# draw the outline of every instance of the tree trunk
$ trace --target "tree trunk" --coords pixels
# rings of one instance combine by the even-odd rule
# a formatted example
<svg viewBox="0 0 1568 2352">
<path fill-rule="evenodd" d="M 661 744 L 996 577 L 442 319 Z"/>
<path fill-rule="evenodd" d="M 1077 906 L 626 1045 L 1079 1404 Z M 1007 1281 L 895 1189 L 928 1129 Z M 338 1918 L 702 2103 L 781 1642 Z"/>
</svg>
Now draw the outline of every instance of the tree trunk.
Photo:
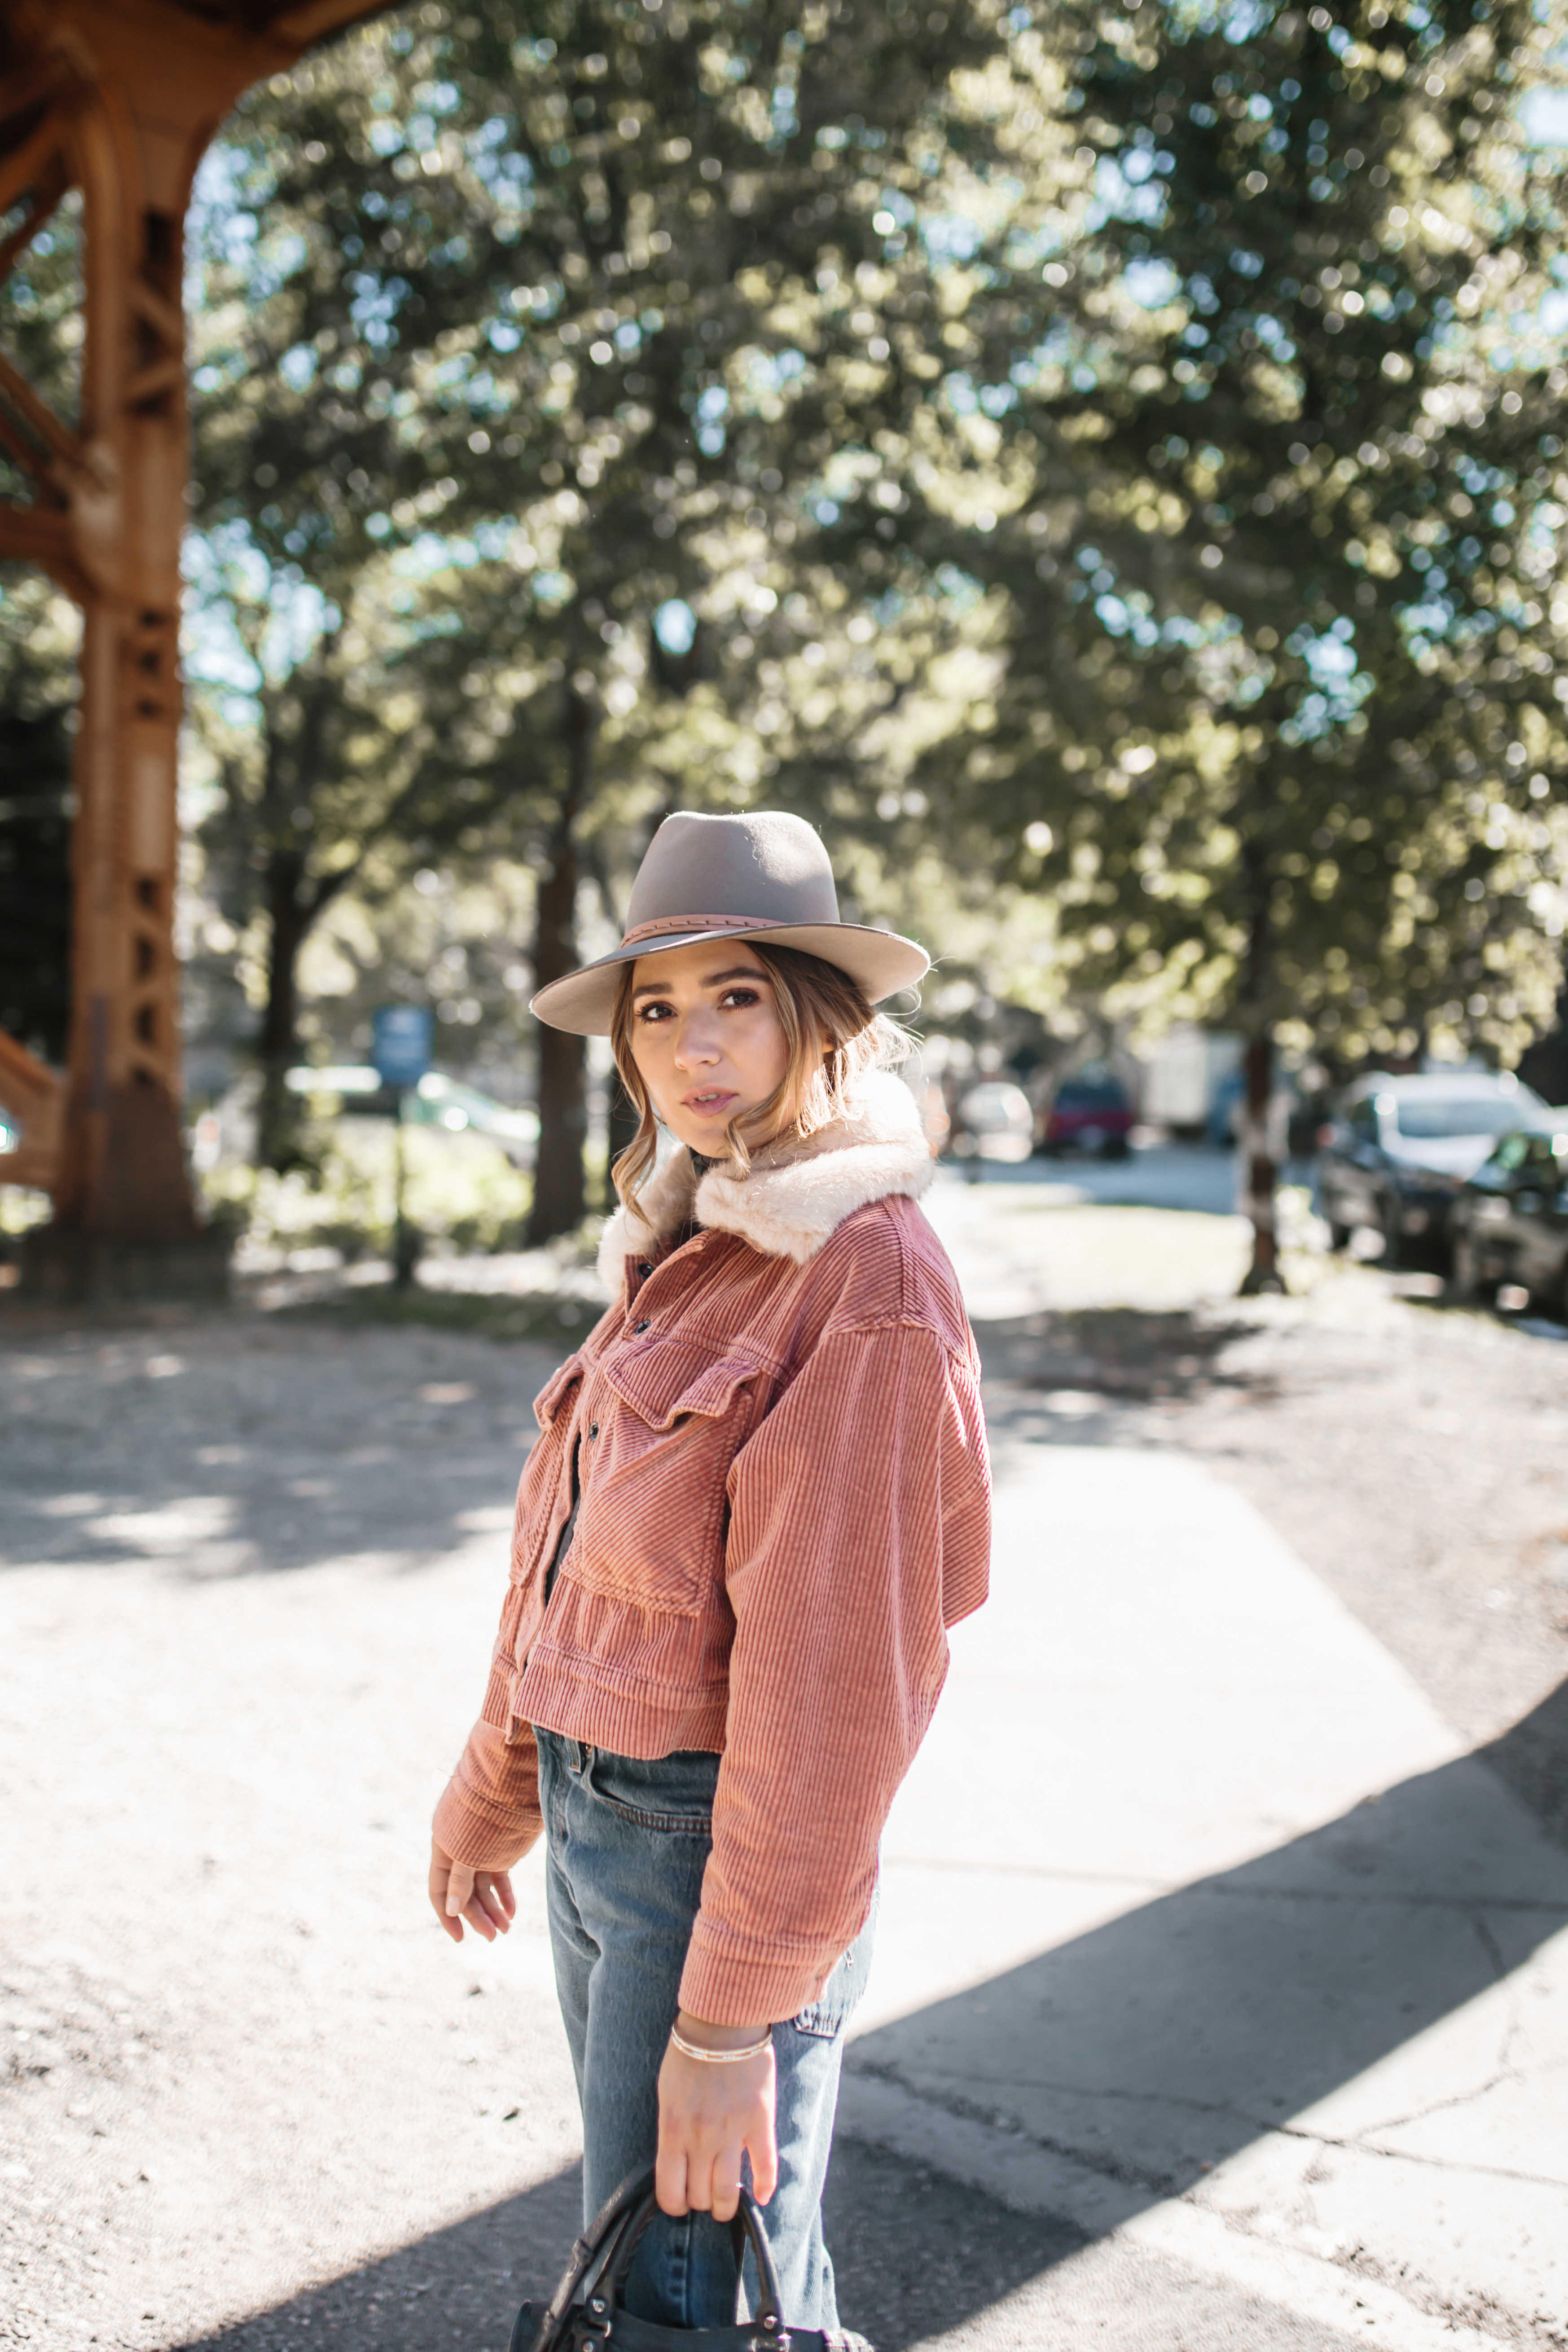
<svg viewBox="0 0 1568 2352">
<path fill-rule="evenodd" d="M 1241 1286 L 1241 1297 L 1283 1293 L 1286 1287 L 1279 1267 L 1276 1213 L 1279 1172 L 1271 1131 L 1271 1108 L 1274 1090 L 1275 1045 L 1272 1024 L 1265 1016 L 1269 914 L 1264 905 L 1253 916 L 1247 966 L 1247 1035 L 1244 1064 L 1246 1082 L 1240 1135 L 1243 1209 L 1252 1221 L 1253 1258 Z"/>
<path fill-rule="evenodd" d="M 538 1138 L 533 1198 L 525 1237 L 527 1247 L 536 1247 L 577 1227 L 585 1212 L 584 1154 L 586 1137 L 585 1040 L 540 1023 L 538 1031 Z M 591 772 L 593 712 L 586 699 L 569 682 L 565 700 L 567 781 L 552 837 L 550 866 L 539 887 L 533 964 L 535 991 L 577 966 L 575 914 L 580 866 L 574 835 L 576 820 L 587 795 Z"/>
<path fill-rule="evenodd" d="M 300 1062 L 298 967 L 300 951 L 312 926 L 352 877 L 353 866 L 312 881 L 307 877 L 305 855 L 300 850 L 272 850 L 267 862 L 265 889 L 268 919 L 268 990 L 257 1049 L 262 1082 L 258 1106 L 256 1163 L 283 1173 L 301 1163 L 300 1101 L 287 1087 L 287 1072 Z"/>
<path fill-rule="evenodd" d="M 300 1163 L 300 1103 L 287 1087 L 287 1073 L 300 1059 L 298 977 L 298 959 L 316 909 L 308 902 L 304 886 L 304 859 L 297 851 L 272 851 L 267 864 L 265 886 L 269 930 L 266 1000 L 257 1048 L 262 1083 L 258 1111 L 256 1164 L 283 1173 Z"/>
</svg>

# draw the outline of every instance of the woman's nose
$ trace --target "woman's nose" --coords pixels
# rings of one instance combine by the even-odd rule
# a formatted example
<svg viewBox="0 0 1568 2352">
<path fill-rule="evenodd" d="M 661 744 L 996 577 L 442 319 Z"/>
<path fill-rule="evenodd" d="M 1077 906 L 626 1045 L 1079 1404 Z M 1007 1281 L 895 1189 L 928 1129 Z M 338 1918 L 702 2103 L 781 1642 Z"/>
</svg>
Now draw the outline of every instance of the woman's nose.
<svg viewBox="0 0 1568 2352">
<path fill-rule="evenodd" d="M 683 1020 L 678 1032 L 674 1057 L 677 1066 L 689 1067 L 714 1062 L 720 1057 L 720 1047 L 711 1024 L 705 1019 Z"/>
</svg>

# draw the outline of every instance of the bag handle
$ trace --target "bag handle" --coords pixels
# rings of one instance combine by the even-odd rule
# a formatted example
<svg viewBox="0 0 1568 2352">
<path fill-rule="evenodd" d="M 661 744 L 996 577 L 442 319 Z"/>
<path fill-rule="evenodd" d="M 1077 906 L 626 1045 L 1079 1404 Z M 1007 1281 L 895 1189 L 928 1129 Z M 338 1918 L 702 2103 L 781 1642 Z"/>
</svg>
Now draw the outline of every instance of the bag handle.
<svg viewBox="0 0 1568 2352">
<path fill-rule="evenodd" d="M 620 2246 L 627 2226 L 640 2215 L 645 2194 L 654 2177 L 652 2169 L 628 2176 L 610 2196 L 574 2243 L 568 2266 L 542 2317 L 532 2341 L 532 2352 L 553 2352 L 560 2342 L 563 2326 L 574 2307 L 591 2308 L 605 2267 Z"/>
<path fill-rule="evenodd" d="M 760 2210 L 750 2189 L 742 2186 L 738 2210 L 731 2227 L 735 2234 L 737 2261 L 737 2317 L 741 2293 L 741 2269 L 745 2241 L 749 2240 L 756 2262 L 760 2289 L 760 2304 L 756 2325 L 764 2336 L 787 2342 L 779 2282 Z M 608 2305 L 605 2315 L 618 2304 L 636 2251 L 658 2210 L 651 2168 L 626 2188 L 645 2191 L 634 2215 L 617 2239 L 611 2257 L 599 2271 L 600 2298 Z"/>
</svg>

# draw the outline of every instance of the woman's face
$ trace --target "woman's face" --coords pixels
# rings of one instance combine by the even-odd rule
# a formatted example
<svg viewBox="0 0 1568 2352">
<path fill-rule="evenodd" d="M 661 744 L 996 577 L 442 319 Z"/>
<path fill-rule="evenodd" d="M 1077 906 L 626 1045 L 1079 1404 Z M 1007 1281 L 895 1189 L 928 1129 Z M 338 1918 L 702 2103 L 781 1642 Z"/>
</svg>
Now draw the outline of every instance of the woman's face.
<svg viewBox="0 0 1568 2352">
<path fill-rule="evenodd" d="M 632 1049 L 636 1065 L 660 1118 L 681 1142 L 710 1158 L 725 1155 L 725 1129 L 769 1099 L 786 1076 L 790 1052 L 777 1013 L 773 982 L 745 944 L 721 938 L 637 959 L 633 969 Z"/>
</svg>

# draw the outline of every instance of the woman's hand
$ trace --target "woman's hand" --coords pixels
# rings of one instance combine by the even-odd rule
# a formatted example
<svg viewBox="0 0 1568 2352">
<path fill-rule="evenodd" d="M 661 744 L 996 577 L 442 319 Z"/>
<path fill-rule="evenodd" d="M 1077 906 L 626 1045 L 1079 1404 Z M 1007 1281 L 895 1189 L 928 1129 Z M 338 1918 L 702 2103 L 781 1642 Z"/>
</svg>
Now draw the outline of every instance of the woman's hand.
<svg viewBox="0 0 1568 2352">
<path fill-rule="evenodd" d="M 709 2211 L 719 2222 L 731 2221 L 738 2210 L 743 2153 L 750 2154 L 754 2195 L 764 2205 L 773 2196 L 777 2176 L 774 2060 L 771 2042 L 754 2060 L 718 2063 L 691 2059 L 669 2044 L 658 2077 L 659 2118 L 656 2181 L 658 2202 L 664 2212 L 677 2217 L 691 2210 Z M 684 2038 L 708 2048 L 745 2048 L 758 2042 L 769 2032 L 767 2026 L 725 2029 L 681 2012 L 676 2021 Z"/>
<path fill-rule="evenodd" d="M 443 1928 L 455 1942 L 462 1942 L 464 1918 L 487 1942 L 509 1930 L 516 1907 L 508 1871 L 475 1871 L 455 1863 L 433 1840 L 428 1884 L 429 1898 Z"/>
</svg>

